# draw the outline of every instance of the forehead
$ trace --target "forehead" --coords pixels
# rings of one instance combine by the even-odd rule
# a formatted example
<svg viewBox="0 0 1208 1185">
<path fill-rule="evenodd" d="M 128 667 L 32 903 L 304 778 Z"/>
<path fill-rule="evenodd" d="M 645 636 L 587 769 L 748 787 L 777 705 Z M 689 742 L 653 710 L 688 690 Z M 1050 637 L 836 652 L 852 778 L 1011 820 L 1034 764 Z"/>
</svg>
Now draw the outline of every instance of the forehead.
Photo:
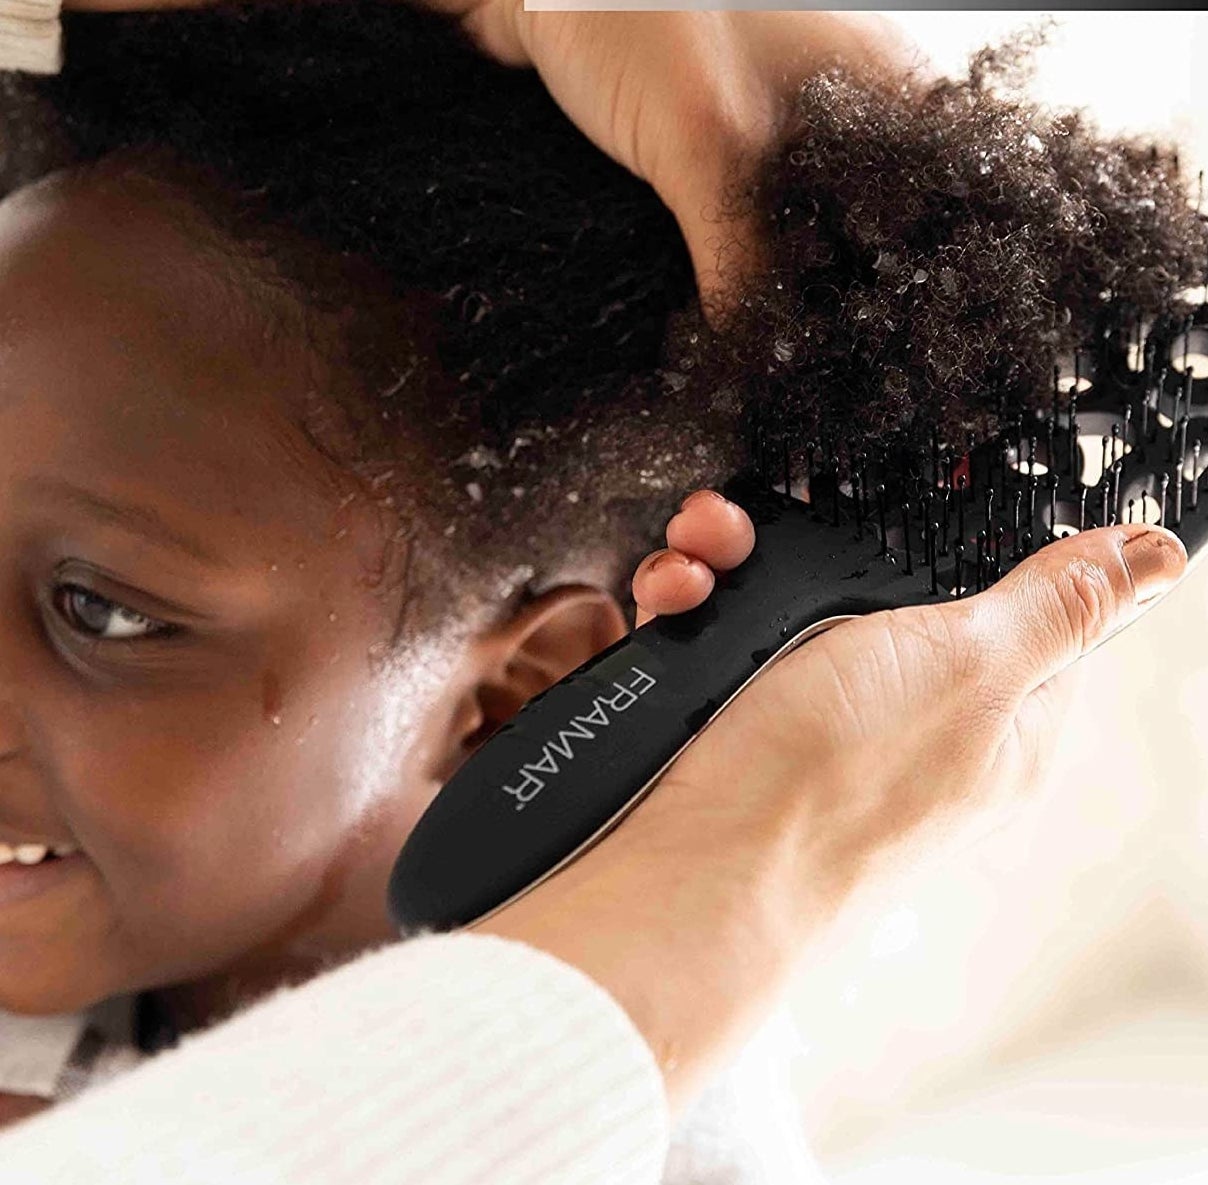
<svg viewBox="0 0 1208 1185">
<path fill-rule="evenodd" d="M 323 367 L 296 339 L 276 332 L 273 316 L 239 294 L 238 269 L 215 248 L 213 235 L 192 232 L 183 199 L 147 182 L 84 175 L 60 176 L 18 192 L 0 204 L 0 486 L 14 472 L 32 467 L 69 470 L 79 484 L 122 485 L 123 491 L 155 499 L 167 497 L 213 514 L 254 515 L 260 523 L 304 531 L 318 509 L 329 504 L 337 476 L 296 427 L 297 409 L 322 397 Z"/>
</svg>

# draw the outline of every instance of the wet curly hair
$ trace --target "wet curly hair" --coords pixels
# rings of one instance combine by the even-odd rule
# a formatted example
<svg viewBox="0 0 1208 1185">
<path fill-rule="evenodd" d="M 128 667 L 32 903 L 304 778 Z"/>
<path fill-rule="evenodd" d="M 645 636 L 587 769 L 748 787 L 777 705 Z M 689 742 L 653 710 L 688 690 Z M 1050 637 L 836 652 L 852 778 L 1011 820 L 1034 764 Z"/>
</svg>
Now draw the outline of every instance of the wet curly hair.
<svg viewBox="0 0 1208 1185">
<path fill-rule="evenodd" d="M 832 69 L 802 82 L 783 141 L 732 187 L 724 214 L 754 212 L 767 232 L 768 264 L 709 325 L 697 303 L 690 260 L 673 218 L 650 189 L 594 148 L 564 118 L 533 73 L 485 62 L 447 21 L 390 0 L 261 0 L 171 13 L 65 15 L 66 69 L 56 77 L 5 76 L 0 101 L 0 182 L 10 191 L 60 168 L 121 168 L 183 189 L 232 248 L 231 275 L 300 309 L 304 328 L 349 379 L 334 396 L 352 430 L 338 447 L 317 431 L 314 442 L 363 479 L 367 495 L 405 486 L 397 505 L 415 507 L 412 550 L 430 565 L 447 615 L 451 589 L 495 612 L 512 597 L 585 571 L 626 597 L 628 573 L 687 489 L 720 481 L 746 462 L 751 409 L 798 441 L 830 438 L 837 450 L 935 425 L 945 433 L 993 429 L 996 418 L 1043 396 L 1055 353 L 1090 335 L 1104 313 L 1104 293 L 1148 313 L 1167 308 L 1180 288 L 1203 280 L 1208 241 L 1168 152 L 1101 134 L 1080 115 L 1051 115 L 1000 85 L 1028 54 L 1025 43 L 981 53 L 964 80 L 872 86 Z M 393 467 L 405 441 L 421 441 L 426 467 Z"/>
</svg>

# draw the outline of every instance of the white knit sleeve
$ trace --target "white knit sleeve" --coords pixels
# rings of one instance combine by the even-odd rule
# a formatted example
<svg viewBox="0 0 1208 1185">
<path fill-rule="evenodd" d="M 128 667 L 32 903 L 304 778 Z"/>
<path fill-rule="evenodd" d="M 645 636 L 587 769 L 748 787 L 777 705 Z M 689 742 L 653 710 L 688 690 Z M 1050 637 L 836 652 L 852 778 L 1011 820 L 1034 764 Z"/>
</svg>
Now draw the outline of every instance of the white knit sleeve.
<svg viewBox="0 0 1208 1185">
<path fill-rule="evenodd" d="M 285 990 L 114 1081 L 0 1135 L 0 1179 L 31 1185 L 91 1185 L 105 1180 L 130 1185 L 530 1185 L 656 1185 L 668 1150 L 669 1122 L 663 1083 L 651 1052 L 619 1004 L 589 977 L 543 952 L 492 935 L 426 936 L 377 950 L 295 989 Z"/>
<path fill-rule="evenodd" d="M 0 70 L 15 70 L 41 74 L 56 74 L 61 67 L 60 0 L 0 0 Z"/>
</svg>

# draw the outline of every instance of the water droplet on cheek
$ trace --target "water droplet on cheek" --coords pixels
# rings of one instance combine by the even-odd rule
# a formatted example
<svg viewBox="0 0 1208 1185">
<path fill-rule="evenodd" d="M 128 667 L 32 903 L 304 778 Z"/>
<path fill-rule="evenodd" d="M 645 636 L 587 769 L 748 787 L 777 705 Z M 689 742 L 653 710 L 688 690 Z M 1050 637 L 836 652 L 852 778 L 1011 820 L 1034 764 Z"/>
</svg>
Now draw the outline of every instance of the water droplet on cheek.
<svg viewBox="0 0 1208 1185">
<path fill-rule="evenodd" d="M 275 725 L 279 725 L 281 721 L 280 715 L 283 699 L 281 686 L 279 677 L 270 670 L 265 670 L 261 678 L 261 698 L 263 715 L 266 720 L 270 720 Z"/>
<path fill-rule="evenodd" d="M 309 734 L 318 722 L 319 718 L 317 714 L 312 714 L 308 716 L 306 727 L 301 734 L 296 737 L 294 742 L 296 746 L 302 746 L 307 740 Z"/>
</svg>

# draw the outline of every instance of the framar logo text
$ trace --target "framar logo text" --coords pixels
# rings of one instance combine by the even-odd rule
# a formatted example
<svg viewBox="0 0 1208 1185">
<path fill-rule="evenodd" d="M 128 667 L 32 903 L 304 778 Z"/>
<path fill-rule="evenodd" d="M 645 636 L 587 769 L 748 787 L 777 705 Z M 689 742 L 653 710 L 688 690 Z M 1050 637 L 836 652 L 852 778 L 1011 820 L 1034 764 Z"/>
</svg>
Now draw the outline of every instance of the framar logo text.
<svg viewBox="0 0 1208 1185">
<path fill-rule="evenodd" d="M 635 678 L 627 684 L 615 680 L 611 685 L 616 694 L 598 694 L 593 698 L 590 712 L 572 716 L 566 727 L 559 730 L 556 737 L 543 745 L 539 760 L 522 764 L 502 790 L 514 799 L 516 810 L 521 810 L 545 788 L 548 779 L 558 774 L 595 739 L 598 731 L 609 726 L 617 716 L 625 712 L 658 682 L 655 678 L 635 666 L 629 669 Z"/>
</svg>

